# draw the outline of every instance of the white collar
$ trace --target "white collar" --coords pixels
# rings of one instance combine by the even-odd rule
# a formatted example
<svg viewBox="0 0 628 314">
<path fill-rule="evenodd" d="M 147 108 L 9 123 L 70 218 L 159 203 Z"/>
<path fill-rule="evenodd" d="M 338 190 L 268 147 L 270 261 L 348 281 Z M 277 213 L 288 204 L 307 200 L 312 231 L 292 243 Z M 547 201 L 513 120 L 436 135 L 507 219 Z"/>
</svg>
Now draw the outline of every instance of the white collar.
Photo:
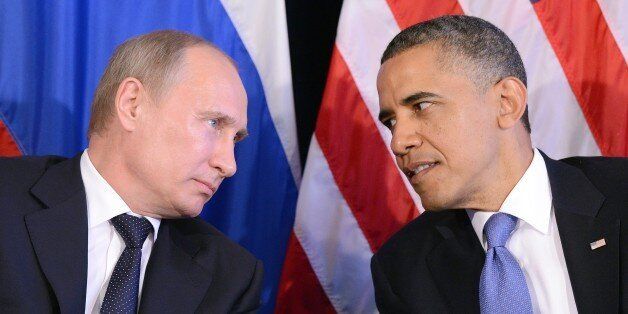
<svg viewBox="0 0 628 314">
<path fill-rule="evenodd" d="M 153 225 L 153 241 L 156 241 L 161 219 L 138 215 L 132 212 L 129 207 L 112 187 L 100 174 L 94 166 L 89 157 L 87 148 L 81 156 L 80 165 L 81 174 L 86 194 L 88 218 L 88 228 L 90 229 L 102 223 L 107 222 L 114 217 L 126 213 L 133 216 L 140 217 L 145 217 Z"/>
<path fill-rule="evenodd" d="M 518 226 L 522 223 L 527 223 L 538 231 L 544 234 L 548 234 L 551 216 L 552 202 L 551 188 L 546 166 L 543 157 L 537 149 L 534 149 L 534 154 L 533 159 L 530 165 L 513 189 L 508 195 L 501 206 L 499 212 L 507 213 L 516 217 L 519 219 Z M 495 212 L 487 212 L 472 210 L 466 210 L 469 216 L 474 229 L 479 239 L 484 239 L 483 234 L 483 229 L 486 222 Z"/>
</svg>

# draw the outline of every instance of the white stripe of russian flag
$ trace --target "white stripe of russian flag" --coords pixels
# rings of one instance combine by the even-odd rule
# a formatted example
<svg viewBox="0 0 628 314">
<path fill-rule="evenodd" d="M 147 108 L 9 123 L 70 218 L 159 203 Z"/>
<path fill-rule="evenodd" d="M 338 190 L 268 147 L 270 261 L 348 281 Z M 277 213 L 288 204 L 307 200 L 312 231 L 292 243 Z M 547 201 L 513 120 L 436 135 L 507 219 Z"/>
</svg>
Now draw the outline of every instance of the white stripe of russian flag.
<svg viewBox="0 0 628 314">
<path fill-rule="evenodd" d="M 287 157 L 297 187 L 299 186 L 301 175 L 296 128 L 294 103 L 288 42 L 286 14 L 284 1 L 266 0 L 247 1 L 243 0 L 233 0 L 225 1 L 221 1 L 238 32 L 260 75 L 270 113 Z M 275 49 L 263 49 L 269 46 Z"/>
</svg>

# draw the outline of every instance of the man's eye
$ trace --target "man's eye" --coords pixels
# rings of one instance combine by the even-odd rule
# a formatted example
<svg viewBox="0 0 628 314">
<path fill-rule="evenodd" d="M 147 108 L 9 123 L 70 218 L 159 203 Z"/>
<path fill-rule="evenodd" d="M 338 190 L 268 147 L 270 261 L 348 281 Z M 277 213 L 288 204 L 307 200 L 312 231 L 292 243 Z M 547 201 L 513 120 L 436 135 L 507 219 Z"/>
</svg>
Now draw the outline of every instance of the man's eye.
<svg viewBox="0 0 628 314">
<path fill-rule="evenodd" d="M 389 119 L 383 122 L 386 127 L 390 129 L 394 128 L 394 127 L 396 124 L 396 119 L 392 118 Z"/>
<path fill-rule="evenodd" d="M 416 105 L 416 107 L 421 111 L 422 111 L 426 109 L 432 105 L 432 103 L 430 102 L 421 102 Z"/>
<path fill-rule="evenodd" d="M 218 125 L 218 120 L 216 119 L 210 119 L 208 120 L 208 124 L 209 124 L 213 127 L 217 127 Z"/>
</svg>

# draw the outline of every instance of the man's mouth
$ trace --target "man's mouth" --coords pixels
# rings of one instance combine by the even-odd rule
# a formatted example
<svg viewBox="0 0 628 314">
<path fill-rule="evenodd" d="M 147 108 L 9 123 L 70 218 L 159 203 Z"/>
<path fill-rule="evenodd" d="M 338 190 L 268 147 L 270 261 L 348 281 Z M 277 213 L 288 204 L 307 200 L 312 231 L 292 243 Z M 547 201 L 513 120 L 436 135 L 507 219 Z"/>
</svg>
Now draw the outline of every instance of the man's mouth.
<svg viewBox="0 0 628 314">
<path fill-rule="evenodd" d="M 215 192 L 216 192 L 217 188 L 215 185 L 211 184 L 207 181 L 196 179 L 194 180 L 198 183 L 203 193 L 211 197 Z"/>
<path fill-rule="evenodd" d="M 423 162 L 416 164 L 416 165 L 406 169 L 404 172 L 408 178 L 411 182 L 412 183 L 416 183 L 415 181 L 417 180 L 424 175 L 430 170 L 436 166 L 439 165 L 439 162 Z"/>
</svg>

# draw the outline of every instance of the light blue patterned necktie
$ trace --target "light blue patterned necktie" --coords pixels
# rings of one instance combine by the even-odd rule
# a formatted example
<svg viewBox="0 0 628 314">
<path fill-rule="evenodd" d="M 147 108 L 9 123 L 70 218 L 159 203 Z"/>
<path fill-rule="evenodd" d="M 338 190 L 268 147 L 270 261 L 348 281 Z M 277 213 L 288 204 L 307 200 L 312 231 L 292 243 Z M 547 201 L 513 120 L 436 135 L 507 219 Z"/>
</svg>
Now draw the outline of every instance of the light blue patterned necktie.
<svg viewBox="0 0 628 314">
<path fill-rule="evenodd" d="M 524 274 L 515 258 L 505 246 L 506 243 L 517 222 L 517 218 L 513 216 L 503 213 L 496 213 L 489 218 L 484 227 L 484 233 L 487 239 L 488 249 L 486 255 L 486 260 L 480 278 L 480 305 L 481 313 L 532 313 L 532 306 L 528 288 L 525 279 Z"/>
</svg>

